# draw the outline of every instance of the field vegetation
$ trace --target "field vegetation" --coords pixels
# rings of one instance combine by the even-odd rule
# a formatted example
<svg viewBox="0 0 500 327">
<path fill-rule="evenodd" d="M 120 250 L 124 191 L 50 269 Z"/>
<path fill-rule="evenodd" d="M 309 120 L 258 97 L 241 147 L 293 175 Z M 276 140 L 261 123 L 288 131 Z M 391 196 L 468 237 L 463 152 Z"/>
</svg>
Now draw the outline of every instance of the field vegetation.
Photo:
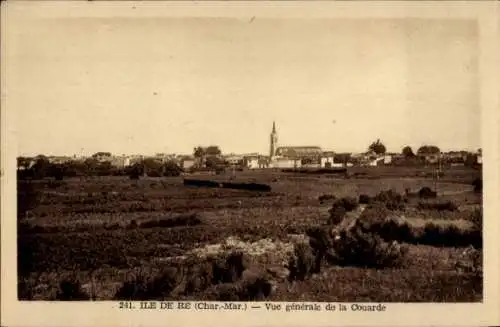
<svg viewBox="0 0 500 327">
<path fill-rule="evenodd" d="M 429 169 L 401 167 L 350 168 L 346 173 L 320 173 L 310 174 L 276 171 L 239 171 L 235 175 L 195 176 L 219 182 L 263 183 L 270 186 L 272 191 L 255 191 L 217 187 L 210 188 L 184 185 L 183 176 L 144 177 L 114 176 L 75 177 L 58 179 L 50 178 L 18 181 L 18 292 L 21 300 L 56 300 L 171 299 L 313 301 L 356 301 L 469 302 L 482 301 L 482 186 L 480 170 L 464 167 L 447 169 L 436 184 Z"/>
</svg>

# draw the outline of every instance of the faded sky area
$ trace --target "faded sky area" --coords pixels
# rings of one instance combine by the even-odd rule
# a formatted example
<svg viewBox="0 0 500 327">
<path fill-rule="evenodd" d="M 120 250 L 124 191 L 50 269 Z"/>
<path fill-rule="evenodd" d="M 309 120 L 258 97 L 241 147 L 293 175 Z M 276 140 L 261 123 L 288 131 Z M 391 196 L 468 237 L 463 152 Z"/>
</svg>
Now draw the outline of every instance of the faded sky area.
<svg viewBox="0 0 500 327">
<path fill-rule="evenodd" d="M 409 20 L 267 19 L 257 17 L 253 19 L 208 18 L 186 19 L 167 18 L 163 19 L 89 18 L 32 20 L 29 24 L 19 24 L 7 32 L 7 107 L 17 113 L 18 155 L 52 154 L 56 155 L 91 154 L 100 150 L 120 154 L 167 152 L 190 153 L 196 145 L 218 144 L 225 152 L 268 152 L 269 134 L 274 119 L 277 125 L 280 145 L 316 145 L 336 151 L 364 151 L 372 140 L 380 138 L 391 151 L 399 152 L 404 145 L 436 144 L 443 149 L 476 149 L 480 147 L 480 129 L 477 27 L 471 20 Z"/>
</svg>

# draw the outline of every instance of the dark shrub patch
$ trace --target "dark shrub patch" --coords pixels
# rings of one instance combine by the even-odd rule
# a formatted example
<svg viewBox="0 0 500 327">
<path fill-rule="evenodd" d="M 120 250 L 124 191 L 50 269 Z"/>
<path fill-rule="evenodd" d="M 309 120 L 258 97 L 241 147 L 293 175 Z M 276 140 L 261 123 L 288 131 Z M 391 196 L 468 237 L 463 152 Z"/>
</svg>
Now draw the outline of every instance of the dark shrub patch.
<svg viewBox="0 0 500 327">
<path fill-rule="evenodd" d="M 58 292 L 56 296 L 56 300 L 65 301 L 88 301 L 90 298 L 82 289 L 79 281 L 75 280 L 65 280 L 60 283 Z"/>
<path fill-rule="evenodd" d="M 428 187 L 424 187 L 420 189 L 419 193 L 419 197 L 424 199 L 428 199 L 435 198 L 437 197 L 437 193 L 433 191 Z"/>
<path fill-rule="evenodd" d="M 355 226 L 352 230 L 341 232 L 340 237 L 334 244 L 334 249 L 336 257 L 336 263 L 345 266 L 353 266 L 369 268 L 379 268 L 399 266 L 404 259 L 407 251 L 406 247 L 400 245 L 395 241 L 390 243 L 386 242 L 379 236 L 373 233 L 365 232 L 361 226 Z"/>
<path fill-rule="evenodd" d="M 344 207 L 334 207 L 329 210 L 330 216 L 328 222 L 328 223 L 332 225 L 336 225 L 340 223 L 343 219 L 347 211 L 346 210 Z"/>
<path fill-rule="evenodd" d="M 458 210 L 458 209 L 457 205 L 453 202 L 448 200 L 449 201 L 442 201 L 424 202 L 422 201 L 418 203 L 418 209 L 425 210 L 449 211 L 454 211 Z"/>
<path fill-rule="evenodd" d="M 299 280 L 305 280 L 309 276 L 314 273 L 316 267 L 316 263 L 314 254 L 312 248 L 306 244 L 299 243 L 295 245 L 294 251 L 294 255 L 290 259 L 287 267 L 290 271 L 289 278 L 290 281 Z"/>
<path fill-rule="evenodd" d="M 200 292 L 213 285 L 214 277 L 214 268 L 212 262 L 205 260 L 201 262 L 191 262 L 188 264 L 187 275 L 187 281 L 185 289 L 185 293 L 186 295 Z"/>
<path fill-rule="evenodd" d="M 330 215 L 329 224 L 337 224 L 342 220 L 346 213 L 352 211 L 358 207 L 358 203 L 356 199 L 352 197 L 346 197 L 339 199 L 334 202 L 332 207 L 329 211 Z"/>
<path fill-rule="evenodd" d="M 138 275 L 134 279 L 124 282 L 122 286 L 115 295 L 115 300 L 156 300 L 163 299 L 169 295 L 179 282 L 182 277 L 180 274 L 180 270 L 175 268 L 166 268 L 159 274 L 153 278 L 142 275 Z"/>
<path fill-rule="evenodd" d="M 388 191 L 383 191 L 376 195 L 372 200 L 375 202 L 383 204 L 387 209 L 392 210 L 400 210 L 404 209 L 405 205 L 405 199 L 402 195 L 398 193 L 393 190 L 386 190 Z"/>
<path fill-rule="evenodd" d="M 261 301 L 270 296 L 272 292 L 273 286 L 270 280 L 264 277 L 260 277 L 249 281 L 244 281 L 242 289 L 239 293 L 239 301 Z"/>
<path fill-rule="evenodd" d="M 481 193 L 483 188 L 483 183 L 482 178 L 477 178 L 473 181 L 472 185 L 474 186 L 474 191 L 477 193 Z"/>
<path fill-rule="evenodd" d="M 370 196 L 369 196 L 365 194 L 361 194 L 360 196 L 359 194 L 359 203 L 362 204 L 368 204 L 372 201 L 371 200 Z"/>
<path fill-rule="evenodd" d="M 313 251 L 314 259 L 314 264 L 311 271 L 313 273 L 319 273 L 323 259 L 329 260 L 331 255 L 332 243 L 331 233 L 330 235 L 328 228 L 320 227 L 316 227 L 314 228 L 309 228 L 305 233 L 310 237 L 309 244 Z"/>
<path fill-rule="evenodd" d="M 192 226 L 198 225 L 202 223 L 201 219 L 195 214 L 185 215 L 171 218 L 158 219 L 141 222 L 139 226 L 142 228 L 165 227 Z"/>
<path fill-rule="evenodd" d="M 219 257 L 214 259 L 212 263 L 213 269 L 213 284 L 224 283 L 230 283 L 235 282 L 241 278 L 243 272 L 247 267 L 247 261 L 242 252 L 234 252 L 225 257 Z"/>
<path fill-rule="evenodd" d="M 234 283 L 228 283 L 217 285 L 206 292 L 205 295 L 209 300 L 224 301 L 260 301 L 264 300 L 272 294 L 273 288 L 273 283 L 267 278 L 263 276 L 258 276 L 248 280 L 244 280 Z"/>
</svg>

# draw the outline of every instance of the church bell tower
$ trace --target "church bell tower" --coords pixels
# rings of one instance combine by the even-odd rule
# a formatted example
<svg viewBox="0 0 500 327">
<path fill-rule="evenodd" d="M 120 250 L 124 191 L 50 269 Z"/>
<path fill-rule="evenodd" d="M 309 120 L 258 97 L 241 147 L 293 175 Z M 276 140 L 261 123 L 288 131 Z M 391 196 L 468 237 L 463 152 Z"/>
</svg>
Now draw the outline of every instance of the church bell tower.
<svg viewBox="0 0 500 327">
<path fill-rule="evenodd" d="M 275 123 L 273 120 L 273 125 L 271 134 L 270 135 L 270 158 L 272 159 L 275 155 L 275 153 L 277 146 L 278 139 L 276 129 Z"/>
</svg>

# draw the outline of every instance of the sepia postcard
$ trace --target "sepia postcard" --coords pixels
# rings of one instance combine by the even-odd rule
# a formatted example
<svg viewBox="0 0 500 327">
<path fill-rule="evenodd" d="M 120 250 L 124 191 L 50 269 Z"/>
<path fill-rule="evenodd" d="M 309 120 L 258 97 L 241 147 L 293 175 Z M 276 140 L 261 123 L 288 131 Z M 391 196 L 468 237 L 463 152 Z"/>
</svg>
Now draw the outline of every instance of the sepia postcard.
<svg viewBox="0 0 500 327">
<path fill-rule="evenodd" d="M 6 1 L 1 7 L 1 142 L 1 326 L 301 326 L 487 326 L 500 325 L 499 298 L 500 175 L 499 44 L 499 1 L 426 2 L 230 1 L 222 2 L 94 1 Z"/>
</svg>

